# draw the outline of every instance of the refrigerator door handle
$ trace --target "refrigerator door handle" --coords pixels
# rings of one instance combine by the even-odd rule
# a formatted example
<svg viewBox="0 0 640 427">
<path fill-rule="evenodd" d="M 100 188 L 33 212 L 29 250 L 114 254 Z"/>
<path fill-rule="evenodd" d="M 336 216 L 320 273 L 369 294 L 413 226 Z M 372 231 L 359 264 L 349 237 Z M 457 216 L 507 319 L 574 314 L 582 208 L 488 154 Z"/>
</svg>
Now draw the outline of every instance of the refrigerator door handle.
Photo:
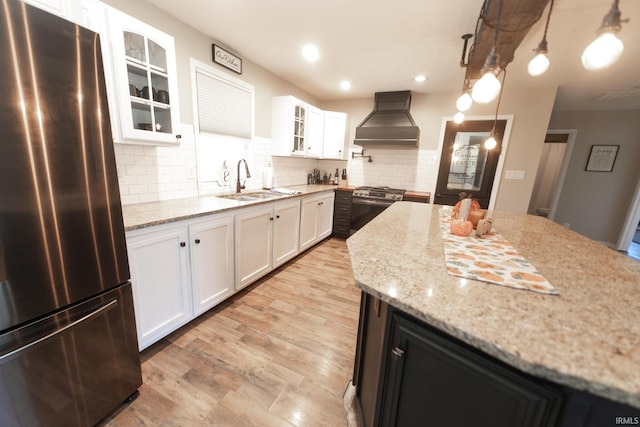
<svg viewBox="0 0 640 427">
<path fill-rule="evenodd" d="M 20 354 L 28 350 L 32 347 L 38 344 L 48 340 L 71 328 L 76 326 L 95 317 L 117 305 L 118 301 L 114 299 L 80 318 L 62 327 L 23 346 L 0 356 L 0 364 L 2 364 L 5 360 L 14 358 Z"/>
</svg>

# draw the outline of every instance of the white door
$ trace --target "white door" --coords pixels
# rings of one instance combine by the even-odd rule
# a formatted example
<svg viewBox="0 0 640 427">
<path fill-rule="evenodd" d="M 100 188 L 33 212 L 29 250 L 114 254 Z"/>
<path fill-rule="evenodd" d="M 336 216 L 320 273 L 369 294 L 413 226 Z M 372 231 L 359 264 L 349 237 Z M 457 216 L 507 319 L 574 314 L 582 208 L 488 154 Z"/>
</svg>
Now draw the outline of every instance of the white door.
<svg viewBox="0 0 640 427">
<path fill-rule="evenodd" d="M 332 191 L 331 193 L 322 197 L 319 201 L 318 214 L 317 237 L 317 241 L 321 240 L 329 236 L 332 232 L 333 216 L 334 194 Z"/>
<path fill-rule="evenodd" d="M 236 266 L 235 289 L 238 290 L 248 285 L 271 270 L 273 205 L 252 209 L 248 209 L 244 212 L 237 214 L 235 222 L 236 228 L 235 242 L 236 256 Z"/>
<path fill-rule="evenodd" d="M 127 235 L 127 243 L 139 345 L 140 351 L 192 319 L 191 311 L 187 254 L 188 249 L 186 245 L 187 235 L 185 226 L 173 226 L 150 232 L 132 233 Z"/>
<path fill-rule="evenodd" d="M 189 230 L 191 254 L 191 273 L 194 315 L 199 315 L 217 304 L 233 293 L 234 289 L 234 279 L 233 226 L 233 215 L 221 215 L 190 225 Z"/>
<path fill-rule="evenodd" d="M 317 239 L 317 222 L 319 207 L 319 199 L 315 195 L 302 200 L 301 207 L 300 232 L 299 241 L 299 248 L 301 252 L 314 244 Z"/>
<path fill-rule="evenodd" d="M 292 201 L 281 202 L 276 205 L 274 211 L 273 234 L 273 266 L 274 268 L 280 265 L 294 257 L 298 254 L 299 236 L 300 204 L 299 198 Z"/>
</svg>

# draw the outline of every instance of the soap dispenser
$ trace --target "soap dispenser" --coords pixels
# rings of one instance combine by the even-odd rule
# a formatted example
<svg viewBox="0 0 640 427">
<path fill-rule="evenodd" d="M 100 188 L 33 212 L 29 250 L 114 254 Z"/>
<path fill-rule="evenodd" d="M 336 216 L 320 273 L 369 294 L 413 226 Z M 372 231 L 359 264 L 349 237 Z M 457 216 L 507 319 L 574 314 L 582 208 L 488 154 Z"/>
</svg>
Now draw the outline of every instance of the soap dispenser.
<svg viewBox="0 0 640 427">
<path fill-rule="evenodd" d="M 273 186 L 273 169 L 270 163 L 268 167 L 263 168 L 262 173 L 262 188 L 265 189 L 271 189 Z"/>
</svg>

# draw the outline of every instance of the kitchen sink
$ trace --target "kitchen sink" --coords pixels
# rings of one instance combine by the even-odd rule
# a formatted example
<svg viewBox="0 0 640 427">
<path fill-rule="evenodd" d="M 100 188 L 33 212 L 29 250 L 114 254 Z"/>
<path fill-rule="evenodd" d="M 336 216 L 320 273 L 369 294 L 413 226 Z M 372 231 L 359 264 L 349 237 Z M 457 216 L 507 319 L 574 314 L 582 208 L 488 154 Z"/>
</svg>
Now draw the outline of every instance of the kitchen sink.
<svg viewBox="0 0 640 427">
<path fill-rule="evenodd" d="M 239 193 L 219 195 L 215 197 L 223 198 L 240 201 L 248 201 L 246 202 L 268 199 L 277 198 L 285 195 L 284 194 L 280 194 L 265 192 L 256 192 L 252 193 L 237 194 Z"/>
<path fill-rule="evenodd" d="M 259 200 L 259 198 L 253 197 L 248 196 L 240 194 L 233 194 L 231 195 L 223 195 L 217 196 L 215 197 L 241 201 L 254 201 Z"/>
<path fill-rule="evenodd" d="M 249 193 L 245 196 L 261 199 L 265 199 L 276 198 L 282 196 L 281 194 L 265 193 Z"/>
</svg>

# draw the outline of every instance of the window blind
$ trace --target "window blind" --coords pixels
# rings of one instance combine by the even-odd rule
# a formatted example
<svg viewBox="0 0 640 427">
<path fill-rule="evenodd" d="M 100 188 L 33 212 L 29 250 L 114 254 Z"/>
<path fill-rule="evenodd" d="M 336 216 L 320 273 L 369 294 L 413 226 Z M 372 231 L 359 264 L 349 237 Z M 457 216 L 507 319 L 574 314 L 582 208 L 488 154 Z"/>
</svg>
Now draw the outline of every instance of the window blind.
<svg viewBox="0 0 640 427">
<path fill-rule="evenodd" d="M 216 75 L 212 74 L 200 69 L 196 69 L 196 90 L 199 127 L 199 131 L 246 138 L 252 138 L 253 92 L 253 87 L 247 84 L 243 85 Z"/>
</svg>

